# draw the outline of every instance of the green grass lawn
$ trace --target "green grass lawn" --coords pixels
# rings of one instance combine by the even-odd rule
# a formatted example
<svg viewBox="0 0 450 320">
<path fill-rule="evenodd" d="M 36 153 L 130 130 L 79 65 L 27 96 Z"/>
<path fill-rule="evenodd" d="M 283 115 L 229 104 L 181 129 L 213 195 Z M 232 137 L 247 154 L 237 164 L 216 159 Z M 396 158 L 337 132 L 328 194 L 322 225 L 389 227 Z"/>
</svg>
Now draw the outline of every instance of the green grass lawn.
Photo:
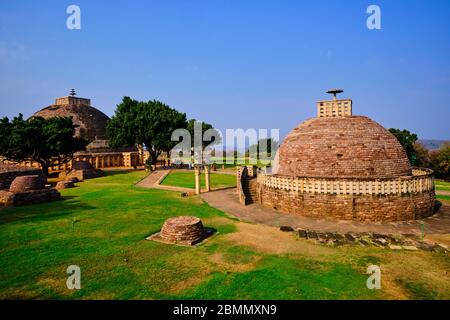
<svg viewBox="0 0 450 320">
<path fill-rule="evenodd" d="M 179 171 L 175 170 L 165 177 L 161 184 L 164 185 L 180 187 L 189 188 L 195 188 L 195 176 L 194 171 Z M 236 176 L 231 174 L 227 174 L 211 173 L 211 186 L 213 189 L 216 188 L 231 187 L 236 186 Z M 205 187 L 205 177 L 203 171 L 200 179 L 202 188 Z"/>
<path fill-rule="evenodd" d="M 450 201 L 450 196 L 448 195 L 441 195 L 437 194 L 436 197 L 436 198 L 441 200 Z"/>
<path fill-rule="evenodd" d="M 283 233 L 274 228 L 241 222 L 231 218 L 204 203 L 197 197 L 180 197 L 178 192 L 138 188 L 133 185 L 146 175 L 144 171 L 128 172 L 108 172 L 107 176 L 78 184 L 78 188 L 62 190 L 63 200 L 45 204 L 0 210 L 0 299 L 209 299 L 315 299 L 450 298 L 448 271 L 450 267 L 449 257 L 445 254 L 424 252 L 394 252 L 376 248 L 346 247 L 330 248 L 299 239 L 292 233 Z M 217 229 L 217 233 L 200 246 L 184 247 L 144 240 L 147 236 L 159 230 L 164 220 L 177 215 L 194 215 L 200 217 L 206 226 Z M 373 291 L 366 288 L 366 269 L 369 264 L 380 265 L 382 272 L 382 289 Z M 81 290 L 69 291 L 66 286 L 68 265 L 78 265 L 81 269 Z"/>
<path fill-rule="evenodd" d="M 435 181 L 436 190 L 441 190 L 450 191 L 450 182 L 440 181 Z"/>
<path fill-rule="evenodd" d="M 435 181 L 436 192 L 438 193 L 440 191 L 446 191 L 450 192 L 450 182 L 440 181 Z M 450 202 L 450 195 L 446 195 L 438 194 L 436 196 L 437 199 L 448 201 Z"/>
</svg>

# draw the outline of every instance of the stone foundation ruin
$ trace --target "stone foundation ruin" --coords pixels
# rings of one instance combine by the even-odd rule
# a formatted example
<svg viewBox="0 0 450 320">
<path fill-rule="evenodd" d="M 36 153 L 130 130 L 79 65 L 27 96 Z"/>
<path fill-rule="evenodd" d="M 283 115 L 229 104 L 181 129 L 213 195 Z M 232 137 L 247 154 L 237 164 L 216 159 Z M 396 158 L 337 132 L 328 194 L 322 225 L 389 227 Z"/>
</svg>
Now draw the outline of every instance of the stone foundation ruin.
<svg viewBox="0 0 450 320">
<path fill-rule="evenodd" d="M 12 164 L 6 164 L 0 162 L 0 190 L 5 189 L 9 189 L 10 186 L 14 179 L 20 176 L 33 175 L 39 175 L 44 179 L 43 173 L 40 169 L 34 168 L 27 168 Z"/>
<path fill-rule="evenodd" d="M 75 187 L 74 182 L 73 180 L 64 180 L 66 181 L 61 181 L 57 182 L 55 189 L 60 190 L 71 188 L 73 188 Z"/>
<path fill-rule="evenodd" d="M 60 193 L 54 188 L 45 188 L 45 181 L 42 175 L 30 175 L 28 176 L 19 176 L 14 179 L 8 190 L 0 190 L 0 206 L 11 207 L 53 201 L 61 199 Z"/>
<path fill-rule="evenodd" d="M 200 242 L 211 233 L 204 229 L 202 222 L 199 218 L 191 216 L 179 216 L 181 217 L 176 217 L 166 220 L 160 232 L 151 236 L 146 239 L 169 243 L 192 246 Z"/>
<path fill-rule="evenodd" d="M 77 177 L 78 181 L 100 177 L 104 175 L 103 171 L 94 168 L 90 162 L 86 161 L 78 161 L 73 164 L 72 168 L 68 173 L 62 172 L 58 177 L 63 178 L 69 180 Z"/>
</svg>

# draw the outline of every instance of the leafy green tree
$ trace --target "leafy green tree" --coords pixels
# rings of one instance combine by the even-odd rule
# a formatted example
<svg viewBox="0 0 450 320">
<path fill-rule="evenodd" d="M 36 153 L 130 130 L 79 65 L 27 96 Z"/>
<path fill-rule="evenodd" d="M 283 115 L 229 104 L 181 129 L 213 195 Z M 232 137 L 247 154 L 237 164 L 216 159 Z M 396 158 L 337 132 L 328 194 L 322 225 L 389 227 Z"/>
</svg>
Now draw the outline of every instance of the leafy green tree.
<svg viewBox="0 0 450 320">
<path fill-rule="evenodd" d="M 431 153 L 431 162 L 432 168 L 435 172 L 436 176 L 444 179 L 449 180 L 450 178 L 450 142 L 448 142 L 443 145 L 442 145 L 440 149 L 435 151 Z"/>
<path fill-rule="evenodd" d="M 202 138 L 204 133 L 209 130 L 214 130 L 210 133 L 215 137 L 210 141 L 203 141 L 203 139 L 202 139 L 202 143 L 203 149 L 207 146 L 211 144 L 211 146 L 219 144 L 221 141 L 221 137 L 220 132 L 216 129 L 210 124 L 203 122 L 202 123 Z M 187 125 L 187 129 L 189 132 L 191 136 L 191 142 L 192 140 L 191 146 L 194 147 L 194 129 L 195 123 L 200 121 L 194 119 L 192 119 L 188 121 Z"/>
<path fill-rule="evenodd" d="M 264 152 L 265 151 L 267 152 L 267 156 L 270 157 L 275 154 L 279 147 L 279 142 L 275 140 L 272 138 L 268 138 L 264 139 L 260 139 L 257 143 L 258 144 L 251 145 L 247 150 L 245 154 L 248 158 L 249 156 L 254 157 L 259 157 L 260 152 Z"/>
<path fill-rule="evenodd" d="M 406 151 L 409 160 L 412 165 L 416 165 L 417 159 L 416 153 L 414 149 L 414 144 L 418 139 L 417 135 L 407 130 L 403 130 L 392 128 L 388 130 L 397 138 L 397 139 Z"/>
<path fill-rule="evenodd" d="M 170 151 L 176 144 L 171 138 L 172 132 L 176 129 L 187 127 L 186 114 L 181 113 L 159 101 L 155 100 L 146 102 L 141 102 L 125 96 L 122 101 L 117 107 L 115 114 L 108 123 L 107 128 L 108 135 L 111 147 L 115 148 L 135 146 L 144 146 L 149 150 L 152 165 L 155 165 L 159 156 L 164 152 Z"/>
<path fill-rule="evenodd" d="M 421 143 L 419 142 L 415 142 L 413 146 L 414 148 L 414 152 L 416 156 L 416 161 L 415 165 L 419 167 L 431 168 L 431 162 L 429 150 Z"/>
<path fill-rule="evenodd" d="M 6 117 L 0 120 L 0 156 L 6 160 L 15 162 L 32 161 L 40 164 L 45 175 L 48 175 L 48 171 L 49 167 L 56 163 L 64 164 L 72 160 L 75 152 L 84 150 L 89 142 L 83 138 L 79 137 L 75 137 L 75 127 L 70 117 L 57 117 L 46 119 L 39 117 L 32 117 L 25 121 L 21 113 L 11 121 Z"/>
</svg>

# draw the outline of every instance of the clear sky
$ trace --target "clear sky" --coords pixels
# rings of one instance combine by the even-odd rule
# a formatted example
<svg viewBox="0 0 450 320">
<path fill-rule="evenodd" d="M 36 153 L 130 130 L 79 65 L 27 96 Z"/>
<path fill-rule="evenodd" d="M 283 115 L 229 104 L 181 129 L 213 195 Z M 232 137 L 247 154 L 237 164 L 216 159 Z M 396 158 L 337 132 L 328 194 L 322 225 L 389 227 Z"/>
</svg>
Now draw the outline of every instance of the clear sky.
<svg viewBox="0 0 450 320">
<path fill-rule="evenodd" d="M 354 100 L 354 114 L 366 115 L 387 127 L 406 128 L 425 139 L 450 139 L 450 0 L 371 1 L 353 0 L 316 1 L 214 0 L 109 1 L 65 0 L 43 1 L 28 0 L 14 1 L 0 0 L 0 116 L 14 116 L 20 112 L 27 116 L 52 103 L 56 97 L 67 95 L 70 88 L 75 88 L 79 96 L 91 98 L 94 105 L 110 116 L 124 95 L 143 100 L 158 99 L 187 114 L 189 118 L 201 119 L 221 128 L 280 128 L 282 137 L 299 123 L 315 115 L 315 101 L 326 98 L 325 90 L 339 86 L 345 90 L 344 96 Z M 71 3 L 81 7 L 81 30 L 69 30 L 66 26 L 66 9 Z M 382 30 L 368 30 L 366 9 L 371 4 L 379 5 L 382 13 Z"/>
</svg>

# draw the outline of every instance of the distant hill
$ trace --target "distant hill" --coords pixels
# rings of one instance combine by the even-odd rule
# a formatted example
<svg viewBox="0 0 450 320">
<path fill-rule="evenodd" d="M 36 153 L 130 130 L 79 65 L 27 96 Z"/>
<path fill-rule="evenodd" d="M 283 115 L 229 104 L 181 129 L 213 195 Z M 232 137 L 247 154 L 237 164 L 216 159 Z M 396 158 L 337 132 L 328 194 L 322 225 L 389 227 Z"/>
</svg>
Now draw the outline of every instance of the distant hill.
<svg viewBox="0 0 450 320">
<path fill-rule="evenodd" d="M 450 140 L 435 140 L 419 139 L 419 142 L 423 144 L 426 148 L 430 150 L 434 150 L 438 149 L 446 142 L 450 142 Z"/>
</svg>

